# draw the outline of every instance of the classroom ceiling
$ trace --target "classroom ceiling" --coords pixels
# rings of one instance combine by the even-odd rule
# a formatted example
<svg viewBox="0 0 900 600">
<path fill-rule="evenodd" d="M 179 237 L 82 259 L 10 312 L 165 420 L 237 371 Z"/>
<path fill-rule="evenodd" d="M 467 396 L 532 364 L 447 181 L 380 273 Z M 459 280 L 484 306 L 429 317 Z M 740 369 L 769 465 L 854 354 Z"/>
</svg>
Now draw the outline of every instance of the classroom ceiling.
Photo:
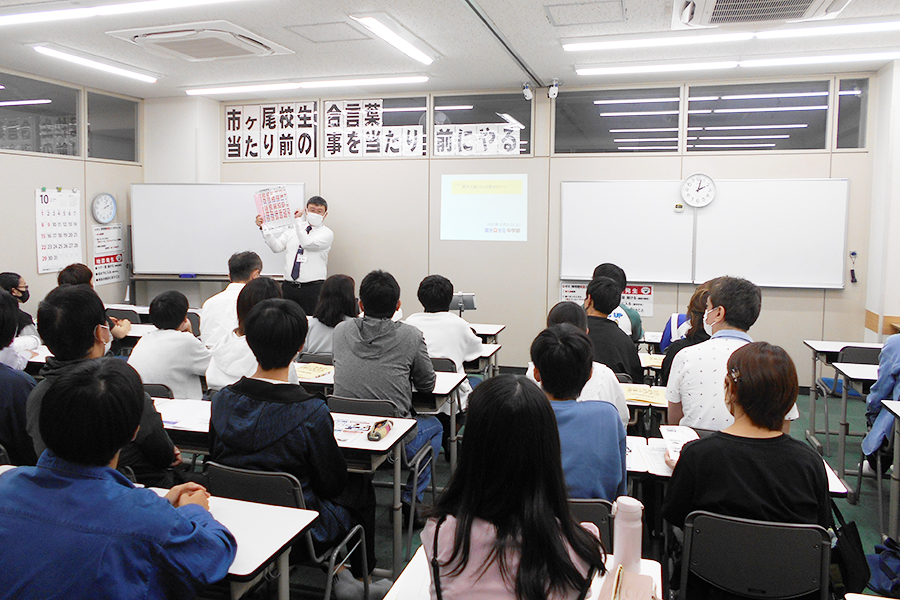
<svg viewBox="0 0 900 600">
<path fill-rule="evenodd" d="M 140 98 L 183 96 L 185 89 L 323 79 L 418 75 L 429 76 L 428 83 L 351 88 L 296 90 L 263 93 L 266 98 L 369 95 L 430 91 L 476 91 L 518 89 L 527 81 L 533 86 L 546 86 L 558 78 L 564 87 L 592 86 L 633 81 L 726 79 L 842 71 L 869 71 L 882 67 L 886 59 L 841 65 L 747 69 L 675 75 L 578 76 L 574 68 L 667 61 L 732 60 L 797 54 L 900 51 L 900 32 L 857 34 L 789 40 L 754 40 L 678 48 L 573 52 L 563 52 L 562 41 L 672 31 L 672 0 L 386 0 L 331 0 L 325 3 L 294 0 L 242 0 L 228 3 L 43 23 L 0 26 L 0 65 L 5 68 Z M 155 54 L 112 33 L 139 28 L 183 29 L 186 24 L 217 22 L 203 27 L 221 29 L 236 27 L 286 51 L 280 54 L 199 62 Z M 427 66 L 413 60 L 350 21 L 349 15 L 366 15 L 383 13 L 420 39 L 435 60 Z M 50 43 L 55 48 L 158 76 L 158 82 L 151 84 L 115 76 L 38 54 L 31 46 Z M 900 19 L 900 0 L 853 0 L 832 24 Z M 0 0 L 0 16 L 31 12 L 130 2 L 139 0 L 91 0 L 64 2 L 41 0 Z M 221 100 L 257 99 L 261 93 L 214 96 Z"/>
</svg>

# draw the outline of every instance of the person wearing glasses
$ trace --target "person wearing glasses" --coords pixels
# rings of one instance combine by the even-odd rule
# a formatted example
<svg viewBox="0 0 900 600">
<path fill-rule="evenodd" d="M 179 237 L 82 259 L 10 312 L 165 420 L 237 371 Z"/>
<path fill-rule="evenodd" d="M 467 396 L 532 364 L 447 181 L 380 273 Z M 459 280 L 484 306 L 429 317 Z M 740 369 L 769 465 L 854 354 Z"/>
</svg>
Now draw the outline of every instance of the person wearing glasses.
<svg viewBox="0 0 900 600">
<path fill-rule="evenodd" d="M 29 285 L 19 274 L 12 272 L 2 272 L 0 276 L 0 287 L 10 293 L 19 303 L 19 309 L 16 336 L 13 342 L 14 352 L 21 353 L 35 350 L 42 344 L 31 315 L 22 309 L 21 305 L 27 303 L 30 298 Z"/>
</svg>

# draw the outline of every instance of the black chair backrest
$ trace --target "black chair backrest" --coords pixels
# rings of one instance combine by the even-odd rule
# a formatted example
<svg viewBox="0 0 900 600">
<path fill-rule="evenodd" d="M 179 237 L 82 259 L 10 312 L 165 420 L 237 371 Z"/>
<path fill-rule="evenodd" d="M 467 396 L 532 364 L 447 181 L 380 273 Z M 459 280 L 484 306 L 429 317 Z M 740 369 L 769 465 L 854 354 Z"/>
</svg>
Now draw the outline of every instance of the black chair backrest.
<svg viewBox="0 0 900 600">
<path fill-rule="evenodd" d="M 432 357 L 431 360 L 433 368 L 436 372 L 449 372 L 454 373 L 458 371 L 455 364 L 451 359 L 445 358 L 436 358 Z"/>
<path fill-rule="evenodd" d="M 187 318 L 191 324 L 193 333 L 196 337 L 200 337 L 200 317 L 197 313 L 189 311 L 187 314 Z"/>
<path fill-rule="evenodd" d="M 206 463 L 207 488 L 211 495 L 246 501 L 296 508 L 305 508 L 300 484 L 296 477 L 288 473 L 257 471 L 232 467 L 210 461 Z"/>
<path fill-rule="evenodd" d="M 174 399 L 174 395 L 173 391 L 167 385 L 163 384 L 145 383 L 143 386 L 146 393 L 153 397 Z"/>
<path fill-rule="evenodd" d="M 0 443 L 0 464 L 5 465 L 12 464 L 11 460 L 7 451 L 4 446 Z"/>
<path fill-rule="evenodd" d="M 786 599 L 816 593 L 824 600 L 829 596 L 829 580 L 830 537 L 824 528 L 816 525 L 767 522 L 719 515 L 704 511 L 694 511 L 685 520 L 680 597 L 689 599 L 692 593 L 688 589 L 689 573 L 714 587 L 749 598 Z"/>
<path fill-rule="evenodd" d="M 328 365 L 333 365 L 333 354 L 317 353 L 306 353 L 304 352 L 299 355 L 297 362 L 302 363 L 310 363 Z"/>
<path fill-rule="evenodd" d="M 611 501 L 600 499 L 578 499 L 570 498 L 568 502 L 570 510 L 577 522 L 590 522 L 597 526 L 600 533 L 600 538 L 606 551 L 610 553 L 614 552 L 613 528 L 614 516 L 612 512 L 613 505 Z"/>
<path fill-rule="evenodd" d="M 862 364 L 879 364 L 880 348 L 874 348 L 851 346 L 846 346 L 839 351 L 838 362 Z"/>
<path fill-rule="evenodd" d="M 136 324 L 142 323 L 139 315 L 135 310 L 114 308 L 108 308 L 106 311 L 106 315 L 120 320 L 123 319 L 128 319 L 131 323 Z"/>
<path fill-rule="evenodd" d="M 399 416 L 399 408 L 393 403 L 389 401 L 369 399 L 357 399 L 341 397 L 332 395 L 327 397 L 327 404 L 331 412 L 374 416 L 395 417 Z"/>
<path fill-rule="evenodd" d="M 621 373 L 615 373 L 615 374 L 617 378 L 620 383 L 633 383 L 633 379 L 632 378 L 629 374 Z"/>
</svg>

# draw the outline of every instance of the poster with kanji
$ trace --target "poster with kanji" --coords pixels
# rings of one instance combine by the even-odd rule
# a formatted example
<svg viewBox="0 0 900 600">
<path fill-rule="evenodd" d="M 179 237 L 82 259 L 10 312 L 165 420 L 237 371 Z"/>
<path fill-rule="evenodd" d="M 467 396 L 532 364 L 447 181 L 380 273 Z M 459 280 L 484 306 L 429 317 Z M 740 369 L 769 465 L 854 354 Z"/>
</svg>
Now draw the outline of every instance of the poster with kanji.
<svg viewBox="0 0 900 600">
<path fill-rule="evenodd" d="M 448 124 L 435 126 L 434 133 L 434 156 L 438 157 L 453 156 L 470 156 L 517 155 L 521 154 L 521 125 L 506 123 L 499 124 L 462 124 L 458 125 Z"/>
<path fill-rule="evenodd" d="M 258 214 L 263 216 L 263 228 L 266 233 L 281 231 L 293 224 L 293 215 L 285 186 L 278 186 L 262 189 L 254 193 L 254 198 Z"/>
<path fill-rule="evenodd" d="M 272 103 L 257 105 L 229 106 L 225 107 L 225 158 L 231 160 L 257 160 L 317 158 L 317 101 L 292 103 Z"/>
<path fill-rule="evenodd" d="M 37 255 L 38 259 L 38 271 L 40 274 L 58 272 L 71 263 L 82 262 L 81 192 L 74 190 L 41 188 L 35 190 Z"/>
<path fill-rule="evenodd" d="M 103 285 L 126 281 L 124 225 L 119 222 L 107 225 L 93 225 L 93 245 L 94 249 L 93 280 L 94 286 Z"/>
<path fill-rule="evenodd" d="M 391 110 L 384 108 L 384 101 L 380 99 L 325 101 L 323 105 L 324 117 L 324 156 L 330 158 L 373 158 L 418 157 L 425 156 L 424 129 L 422 125 L 408 126 L 397 125 L 389 126 L 384 123 L 385 113 Z"/>
</svg>

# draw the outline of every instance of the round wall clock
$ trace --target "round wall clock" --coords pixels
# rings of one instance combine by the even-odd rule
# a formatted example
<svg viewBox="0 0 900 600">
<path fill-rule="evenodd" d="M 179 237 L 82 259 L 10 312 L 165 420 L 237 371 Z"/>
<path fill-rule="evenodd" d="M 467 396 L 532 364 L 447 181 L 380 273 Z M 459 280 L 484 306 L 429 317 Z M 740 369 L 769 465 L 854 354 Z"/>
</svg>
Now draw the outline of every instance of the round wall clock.
<svg viewBox="0 0 900 600">
<path fill-rule="evenodd" d="M 681 195 L 685 203 L 694 207 L 704 207 L 711 203 L 715 197 L 716 189 L 713 179 L 708 175 L 701 173 L 694 173 L 686 178 L 682 184 L 681 189 Z"/>
<path fill-rule="evenodd" d="M 117 206 L 115 198 L 110 193 L 101 193 L 94 198 L 92 202 L 92 213 L 93 217 L 98 223 L 105 224 L 110 223 L 114 218 L 116 214 Z"/>
</svg>

